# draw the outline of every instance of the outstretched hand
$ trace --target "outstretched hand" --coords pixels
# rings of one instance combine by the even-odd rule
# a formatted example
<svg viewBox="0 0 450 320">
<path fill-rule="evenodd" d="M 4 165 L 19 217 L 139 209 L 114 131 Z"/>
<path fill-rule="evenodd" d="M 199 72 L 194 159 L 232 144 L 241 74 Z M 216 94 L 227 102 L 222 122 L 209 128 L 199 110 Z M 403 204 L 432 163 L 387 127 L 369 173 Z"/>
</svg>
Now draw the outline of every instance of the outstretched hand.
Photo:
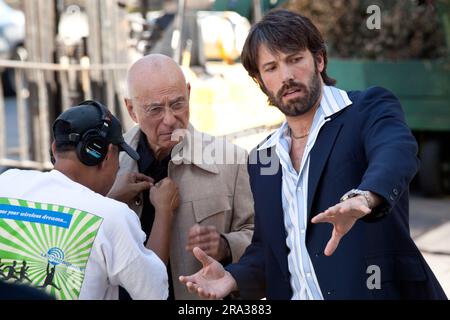
<svg viewBox="0 0 450 320">
<path fill-rule="evenodd" d="M 235 280 L 230 273 L 226 271 L 220 263 L 209 256 L 205 252 L 196 246 L 193 250 L 194 255 L 202 264 L 202 269 L 193 275 L 187 276 L 180 276 L 179 281 L 185 285 L 190 293 L 197 293 L 200 297 L 208 299 L 222 299 L 233 291 L 237 290 L 237 285 Z"/>
<path fill-rule="evenodd" d="M 311 220 L 312 223 L 321 223 L 325 222 L 333 224 L 333 228 L 332 235 L 326 246 L 324 253 L 327 256 L 331 256 L 338 246 L 340 241 L 343 237 L 353 226 L 357 220 L 370 213 L 372 211 L 368 206 L 367 202 L 363 196 L 357 196 L 335 205 L 320 213 Z"/>
</svg>

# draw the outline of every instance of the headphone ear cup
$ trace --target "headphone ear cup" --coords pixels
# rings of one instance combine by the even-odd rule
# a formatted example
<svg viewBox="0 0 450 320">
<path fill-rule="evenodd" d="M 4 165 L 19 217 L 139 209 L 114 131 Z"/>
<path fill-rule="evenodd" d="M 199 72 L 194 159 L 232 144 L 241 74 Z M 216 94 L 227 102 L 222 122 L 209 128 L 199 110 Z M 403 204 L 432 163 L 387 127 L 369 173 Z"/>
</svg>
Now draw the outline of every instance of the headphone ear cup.
<svg viewBox="0 0 450 320">
<path fill-rule="evenodd" d="M 97 130 L 90 130 L 84 134 L 81 140 L 77 146 L 77 154 L 80 161 L 84 164 L 88 166 L 94 166 L 100 164 L 104 159 L 108 151 L 108 144 L 106 140 L 101 136 Z"/>
</svg>

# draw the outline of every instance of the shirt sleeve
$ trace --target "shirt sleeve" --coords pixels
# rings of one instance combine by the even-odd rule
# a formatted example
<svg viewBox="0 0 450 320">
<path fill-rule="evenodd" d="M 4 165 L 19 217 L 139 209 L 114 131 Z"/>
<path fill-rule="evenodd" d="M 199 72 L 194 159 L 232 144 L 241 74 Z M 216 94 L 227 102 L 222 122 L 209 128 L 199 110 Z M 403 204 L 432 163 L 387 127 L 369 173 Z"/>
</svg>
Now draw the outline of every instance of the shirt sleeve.
<svg viewBox="0 0 450 320">
<path fill-rule="evenodd" d="M 137 300 L 158 299 L 167 299 L 168 295 L 168 278 L 166 266 L 155 253 L 144 246 L 145 234 L 142 230 L 138 219 L 135 213 L 131 211 L 128 207 L 124 206 L 125 210 L 117 213 L 116 220 L 109 224 L 106 231 L 111 239 L 109 254 L 106 255 L 107 271 L 110 282 L 114 285 L 119 285 L 125 288 L 132 298 Z"/>
<path fill-rule="evenodd" d="M 165 265 L 154 252 L 151 251 L 144 248 L 147 252 L 139 255 L 123 269 L 119 272 L 117 276 L 120 282 L 121 286 L 123 286 L 134 300 L 166 300 L 168 296 L 168 277 Z"/>
<path fill-rule="evenodd" d="M 390 92 L 383 88 L 375 87 L 366 91 L 361 99 L 359 112 L 360 116 L 361 133 L 368 162 L 368 167 L 358 188 L 371 191 L 382 197 L 384 201 L 381 205 L 373 209 L 371 214 L 366 216 L 364 220 L 370 221 L 369 217 L 378 218 L 389 212 L 394 206 L 408 186 L 418 169 L 419 163 L 417 156 L 417 143 L 406 123 L 401 105 L 397 98 Z"/>
</svg>

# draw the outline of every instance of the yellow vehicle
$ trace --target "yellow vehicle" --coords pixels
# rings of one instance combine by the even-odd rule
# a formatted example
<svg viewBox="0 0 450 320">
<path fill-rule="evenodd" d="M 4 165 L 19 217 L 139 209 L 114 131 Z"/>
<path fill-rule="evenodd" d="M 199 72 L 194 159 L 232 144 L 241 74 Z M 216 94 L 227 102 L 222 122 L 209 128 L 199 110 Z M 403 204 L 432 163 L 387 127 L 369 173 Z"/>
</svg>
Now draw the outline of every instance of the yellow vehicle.
<svg viewBox="0 0 450 320">
<path fill-rule="evenodd" d="M 283 116 L 277 109 L 268 105 L 267 98 L 249 76 L 239 61 L 240 53 L 250 28 L 250 23 L 248 19 L 233 11 L 208 11 L 194 10 L 183 12 L 179 8 L 177 12 L 161 12 L 157 14 L 153 13 L 153 25 L 157 25 L 164 21 L 166 29 L 162 32 L 155 27 L 160 36 L 150 36 L 151 42 L 147 53 L 161 53 L 171 56 L 181 64 L 188 80 L 191 84 L 191 121 L 196 128 L 213 135 L 226 136 L 233 142 L 249 150 L 255 146 L 274 128 L 282 122 Z M 172 19 L 172 23 L 167 24 L 168 19 Z"/>
<path fill-rule="evenodd" d="M 199 43 L 203 44 L 204 62 L 204 67 L 189 66 L 189 52 L 185 51 L 183 56 L 182 65 L 192 86 L 191 101 L 191 121 L 198 129 L 214 135 L 226 135 L 234 142 L 247 149 L 254 147 L 269 131 L 283 120 L 283 116 L 276 108 L 268 106 L 267 99 L 256 84 L 248 75 L 246 71 L 238 60 L 244 42 L 250 28 L 248 20 L 234 12 L 220 12 L 202 11 L 197 13 L 202 39 Z"/>
</svg>

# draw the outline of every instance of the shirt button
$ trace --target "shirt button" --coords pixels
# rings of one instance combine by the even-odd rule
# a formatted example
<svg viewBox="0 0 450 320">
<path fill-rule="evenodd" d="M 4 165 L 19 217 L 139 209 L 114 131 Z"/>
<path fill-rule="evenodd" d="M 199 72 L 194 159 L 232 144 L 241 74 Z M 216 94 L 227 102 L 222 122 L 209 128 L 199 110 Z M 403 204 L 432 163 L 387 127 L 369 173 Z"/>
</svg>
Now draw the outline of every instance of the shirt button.
<svg viewBox="0 0 450 320">
<path fill-rule="evenodd" d="M 135 200 L 135 205 L 137 206 L 141 206 L 142 202 L 140 197 L 136 197 Z"/>
<path fill-rule="evenodd" d="M 305 234 L 305 229 L 301 229 L 300 232 L 301 230 L 301 234 Z"/>
<path fill-rule="evenodd" d="M 307 273 L 307 277 L 310 278 L 312 276 L 311 273 Z"/>
</svg>

